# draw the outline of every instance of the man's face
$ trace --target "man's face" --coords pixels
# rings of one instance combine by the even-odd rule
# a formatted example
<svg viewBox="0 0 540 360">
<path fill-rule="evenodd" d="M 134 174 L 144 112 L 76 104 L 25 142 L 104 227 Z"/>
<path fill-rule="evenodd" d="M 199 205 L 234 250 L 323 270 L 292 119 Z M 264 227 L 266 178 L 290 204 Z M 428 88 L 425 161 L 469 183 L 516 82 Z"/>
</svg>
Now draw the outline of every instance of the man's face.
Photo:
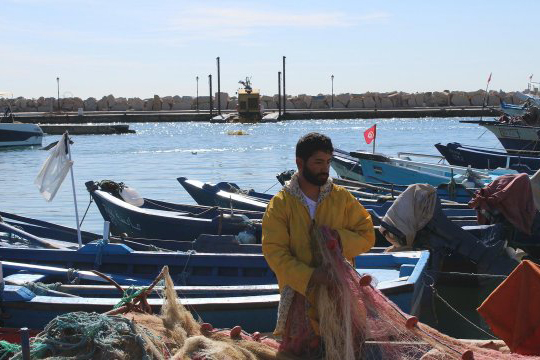
<svg viewBox="0 0 540 360">
<path fill-rule="evenodd" d="M 330 162 L 331 164 L 332 154 L 321 151 L 317 151 L 310 157 L 304 162 L 301 158 L 297 164 L 299 165 L 299 169 L 304 178 L 309 182 L 317 186 L 321 186 L 325 184 L 329 176 Z"/>
</svg>

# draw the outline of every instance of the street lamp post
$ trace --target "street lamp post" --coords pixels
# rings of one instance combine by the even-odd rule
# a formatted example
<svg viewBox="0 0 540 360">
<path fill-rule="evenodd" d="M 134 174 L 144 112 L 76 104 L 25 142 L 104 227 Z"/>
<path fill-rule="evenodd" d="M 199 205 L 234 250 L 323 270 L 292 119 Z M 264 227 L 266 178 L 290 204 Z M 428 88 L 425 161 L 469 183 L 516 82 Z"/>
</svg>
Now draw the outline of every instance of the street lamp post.
<svg viewBox="0 0 540 360">
<path fill-rule="evenodd" d="M 331 107 L 334 108 L 334 88 L 333 86 L 334 76 L 332 73 L 331 78 L 331 85 L 332 83 L 331 88 L 332 94 L 331 103 Z"/>
<path fill-rule="evenodd" d="M 198 113 L 199 111 L 199 82 L 199 78 L 200 77 L 196 76 L 196 109 Z"/>
<path fill-rule="evenodd" d="M 57 110 L 60 111 L 59 93 L 59 77 L 56 78 L 57 82 Z"/>
<path fill-rule="evenodd" d="M 283 62 L 283 104 L 282 102 L 283 110 L 283 115 L 285 115 L 286 111 L 286 100 L 287 102 L 286 93 L 286 73 L 285 69 L 286 61 L 286 56 L 283 56 L 282 60 Z"/>
</svg>

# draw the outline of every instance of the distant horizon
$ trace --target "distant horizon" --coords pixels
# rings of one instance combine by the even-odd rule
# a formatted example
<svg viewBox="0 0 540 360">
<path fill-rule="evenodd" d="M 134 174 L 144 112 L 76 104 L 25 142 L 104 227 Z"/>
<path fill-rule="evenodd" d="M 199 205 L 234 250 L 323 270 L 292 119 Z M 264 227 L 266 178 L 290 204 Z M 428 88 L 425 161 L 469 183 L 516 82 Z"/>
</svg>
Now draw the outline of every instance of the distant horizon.
<svg viewBox="0 0 540 360">
<path fill-rule="evenodd" d="M 239 80 L 251 75 L 253 85 L 269 96 L 277 93 L 277 73 L 282 70 L 282 56 L 286 55 L 286 94 L 330 94 L 334 74 L 334 93 L 393 92 L 475 91 L 485 89 L 489 73 L 493 74 L 488 89 L 509 92 L 526 89 L 530 76 L 537 72 L 540 49 L 532 44 L 530 34 L 535 34 L 540 2 L 523 0 L 512 3 L 510 16 L 507 3 L 501 0 L 471 2 L 460 0 L 444 3 L 413 0 L 406 2 L 391 0 L 384 3 L 346 0 L 331 4 L 318 0 L 307 3 L 278 0 L 271 3 L 246 4 L 231 0 L 196 2 L 165 0 L 158 4 L 123 0 L 108 2 L 100 0 L 2 0 L 2 18 L 0 28 L 3 35 L 2 76 L 0 80 L 0 91 L 12 92 L 14 98 L 58 97 L 56 77 L 60 78 L 60 97 L 99 98 L 104 96 L 150 98 L 155 94 L 162 96 L 196 96 L 196 76 L 199 76 L 199 96 L 208 94 L 208 73 L 213 75 L 213 93 L 217 91 L 216 56 L 221 58 L 221 90 L 231 95 L 236 92 Z"/>
</svg>

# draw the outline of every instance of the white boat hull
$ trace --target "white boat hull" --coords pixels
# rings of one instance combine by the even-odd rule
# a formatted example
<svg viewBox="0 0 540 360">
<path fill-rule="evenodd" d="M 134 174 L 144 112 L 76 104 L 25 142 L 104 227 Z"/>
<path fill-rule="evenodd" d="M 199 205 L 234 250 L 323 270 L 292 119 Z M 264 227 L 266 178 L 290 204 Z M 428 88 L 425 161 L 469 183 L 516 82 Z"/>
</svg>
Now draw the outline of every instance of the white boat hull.
<svg viewBox="0 0 540 360">
<path fill-rule="evenodd" d="M 0 147 L 29 146 L 37 145 L 41 146 L 42 143 L 43 133 L 42 129 L 36 124 L 10 123 L 0 123 Z"/>
</svg>

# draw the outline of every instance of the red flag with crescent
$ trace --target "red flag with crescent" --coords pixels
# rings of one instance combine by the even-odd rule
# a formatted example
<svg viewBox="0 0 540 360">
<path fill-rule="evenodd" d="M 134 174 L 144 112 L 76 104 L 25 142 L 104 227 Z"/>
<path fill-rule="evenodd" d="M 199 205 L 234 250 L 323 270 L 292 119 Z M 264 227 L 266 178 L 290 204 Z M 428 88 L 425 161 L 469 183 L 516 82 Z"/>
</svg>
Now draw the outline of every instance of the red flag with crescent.
<svg viewBox="0 0 540 360">
<path fill-rule="evenodd" d="M 376 124 L 375 124 L 364 132 L 364 137 L 367 144 L 370 144 L 376 137 Z"/>
</svg>

